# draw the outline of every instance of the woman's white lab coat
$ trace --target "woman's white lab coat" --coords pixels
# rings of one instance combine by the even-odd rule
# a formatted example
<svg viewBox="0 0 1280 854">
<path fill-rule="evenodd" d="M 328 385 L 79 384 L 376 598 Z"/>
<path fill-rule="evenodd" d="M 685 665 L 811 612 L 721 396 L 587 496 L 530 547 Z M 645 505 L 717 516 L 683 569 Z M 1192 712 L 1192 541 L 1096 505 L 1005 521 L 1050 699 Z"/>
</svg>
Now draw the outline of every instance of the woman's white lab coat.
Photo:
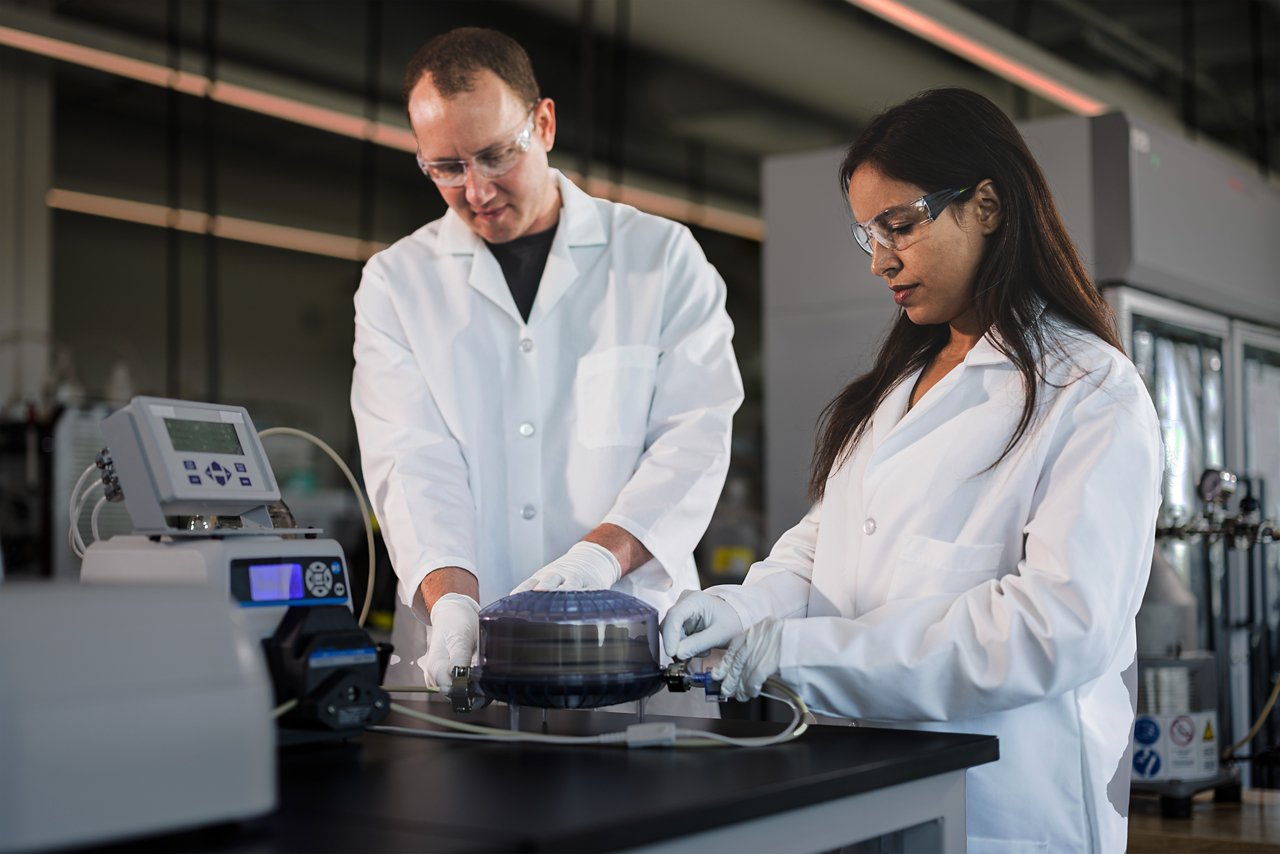
<svg viewBox="0 0 1280 854">
<path fill-rule="evenodd" d="M 429 620 L 416 589 L 430 569 L 459 566 L 478 576 L 482 606 L 502 596 L 602 522 L 616 523 L 637 537 L 655 557 L 615 585 L 664 611 L 683 589 L 699 587 L 692 553 L 711 517 L 727 471 L 732 415 L 744 398 L 731 344 L 732 324 L 724 309 L 725 285 L 684 226 L 586 195 L 556 171 L 562 202 L 561 216 L 528 323 L 522 320 L 499 265 L 482 241 L 451 211 L 370 259 L 357 294 L 352 401 L 366 481 L 399 579 L 394 662 L 389 678 L 399 684 L 422 684 Z"/>
<path fill-rule="evenodd" d="M 1012 363 L 985 338 L 908 412 L 914 374 L 890 392 L 853 455 L 828 479 L 824 500 L 779 540 L 769 557 L 753 567 L 745 583 L 751 616 L 808 616 L 783 623 L 780 673 L 817 710 L 897 726 L 992 734 L 999 736 L 999 762 L 972 769 L 968 775 L 968 829 L 970 851 L 1123 851 L 1126 842 L 1131 723 L 1137 696 L 1134 621 L 1150 570 L 1163 461 L 1158 421 L 1148 394 L 1129 359 L 1095 337 L 1056 326 L 1066 357 L 1051 357 L 1050 384 L 1041 383 L 1038 421 L 1009 457 L 991 471 L 1022 411 L 1022 380 Z"/>
</svg>

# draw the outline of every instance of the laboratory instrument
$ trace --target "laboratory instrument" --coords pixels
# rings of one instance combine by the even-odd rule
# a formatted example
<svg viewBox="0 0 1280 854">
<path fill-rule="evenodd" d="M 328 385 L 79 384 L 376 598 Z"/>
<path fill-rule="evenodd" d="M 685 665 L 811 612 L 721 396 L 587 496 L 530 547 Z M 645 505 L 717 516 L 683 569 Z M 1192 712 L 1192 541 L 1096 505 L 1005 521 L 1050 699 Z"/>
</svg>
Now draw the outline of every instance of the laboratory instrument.
<svg viewBox="0 0 1280 854">
<path fill-rule="evenodd" d="M 108 500 L 124 500 L 136 532 L 92 543 L 85 551 L 80 580 L 89 583 L 131 583 L 144 580 L 204 583 L 224 591 L 241 607 L 261 638 L 272 635 L 288 608 L 350 604 L 346 562 L 339 543 L 318 537 L 319 529 L 272 529 L 268 506 L 281 496 L 261 442 L 247 411 L 241 407 L 143 397 L 138 397 L 102 422 L 102 431 L 109 445 L 98 457 Z"/>
<path fill-rule="evenodd" d="M 495 700 L 513 705 L 546 708 L 594 708 L 644 700 L 664 687 L 683 692 L 697 685 L 705 690 L 709 700 L 721 700 L 717 684 L 706 674 L 694 673 L 684 661 L 664 667 L 660 664 L 657 609 L 632 596 L 615 590 L 563 590 L 525 591 L 497 600 L 479 611 L 478 665 L 454 668 L 454 682 L 447 692 L 456 710 L 467 711 Z"/>
<path fill-rule="evenodd" d="M 474 674 L 479 692 L 485 696 L 514 704 L 552 708 L 588 708 L 634 701 L 651 695 L 663 685 L 658 655 L 658 620 L 655 608 L 630 595 L 610 590 L 567 590 L 563 591 L 528 591 L 503 598 L 482 609 L 479 616 L 479 664 Z"/>
<path fill-rule="evenodd" d="M 281 715 L 282 741 L 355 735 L 387 714 L 389 699 L 380 688 L 380 668 L 390 649 L 380 650 L 353 618 L 347 565 L 341 546 L 312 528 L 272 528 L 270 505 L 280 501 L 280 492 L 257 431 L 244 407 L 138 396 L 102 422 L 102 431 L 109 444 L 97 458 L 106 500 L 124 500 L 136 533 L 93 542 L 85 549 L 80 580 L 86 584 L 186 583 L 215 589 L 239 608 L 242 620 L 265 645 L 278 703 L 298 702 Z"/>
<path fill-rule="evenodd" d="M 272 811 L 276 802 L 276 737 L 271 717 L 271 686 L 257 640 L 225 597 L 194 586 L 140 582 L 127 586 L 7 581 L 0 596 L 0 791 L 0 851 L 63 848 L 249 818 Z"/>
</svg>

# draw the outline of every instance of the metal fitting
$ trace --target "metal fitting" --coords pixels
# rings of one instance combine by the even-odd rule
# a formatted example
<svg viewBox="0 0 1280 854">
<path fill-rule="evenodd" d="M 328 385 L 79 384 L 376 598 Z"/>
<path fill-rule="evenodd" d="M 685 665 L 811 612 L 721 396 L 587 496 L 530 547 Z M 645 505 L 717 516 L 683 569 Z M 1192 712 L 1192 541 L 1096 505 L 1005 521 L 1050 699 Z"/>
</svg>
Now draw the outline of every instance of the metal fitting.
<svg viewBox="0 0 1280 854">
<path fill-rule="evenodd" d="M 452 670 L 452 679 L 447 695 L 455 712 L 465 713 L 472 711 L 475 707 L 475 699 L 471 689 L 470 666 L 455 666 Z"/>
</svg>

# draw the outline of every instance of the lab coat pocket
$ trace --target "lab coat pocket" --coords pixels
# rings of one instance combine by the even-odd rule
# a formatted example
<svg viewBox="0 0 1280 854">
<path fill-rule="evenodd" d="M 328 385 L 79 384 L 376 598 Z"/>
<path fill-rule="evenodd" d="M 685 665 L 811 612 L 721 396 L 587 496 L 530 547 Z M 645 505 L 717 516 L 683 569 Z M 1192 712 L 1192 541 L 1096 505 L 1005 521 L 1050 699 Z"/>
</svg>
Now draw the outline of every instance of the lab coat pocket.
<svg viewBox="0 0 1280 854">
<path fill-rule="evenodd" d="M 575 394 L 577 414 L 577 436 L 580 443 L 589 449 L 613 446 L 644 446 L 659 353 L 657 346 L 634 345 L 613 348 L 585 356 L 579 360 L 575 382 Z"/>
<path fill-rule="evenodd" d="M 1004 544 L 956 544 L 912 534 L 903 544 L 894 568 L 893 578 L 890 586 L 889 599 L 903 599 L 945 594 L 960 594 L 996 577 L 1004 549 Z"/>
</svg>

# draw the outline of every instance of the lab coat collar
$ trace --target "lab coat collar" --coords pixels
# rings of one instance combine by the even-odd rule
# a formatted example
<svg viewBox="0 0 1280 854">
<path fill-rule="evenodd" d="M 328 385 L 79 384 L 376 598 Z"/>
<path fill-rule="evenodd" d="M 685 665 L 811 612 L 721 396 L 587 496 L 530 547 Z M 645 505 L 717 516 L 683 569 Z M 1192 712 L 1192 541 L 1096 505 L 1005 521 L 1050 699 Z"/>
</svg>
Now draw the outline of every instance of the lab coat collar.
<svg viewBox="0 0 1280 854">
<path fill-rule="evenodd" d="M 965 366 L 983 366 L 1010 362 L 1009 358 L 996 346 L 997 342 L 1002 342 L 1001 336 L 993 329 L 983 336 L 968 353 L 963 361 Z"/>
<path fill-rule="evenodd" d="M 571 182 L 558 170 L 551 169 L 551 178 L 557 182 L 561 200 L 560 217 L 528 323 L 532 327 L 549 313 L 578 277 L 578 269 L 570 250 L 575 247 L 606 244 L 607 240 L 603 221 L 595 201 Z M 472 231 L 451 208 L 443 218 L 437 239 L 436 249 L 439 254 L 470 255 L 474 258 L 467 282 L 520 324 L 525 324 L 515 305 L 500 266 L 481 238 Z"/>
<path fill-rule="evenodd" d="M 964 362 L 965 366 L 977 366 L 994 365 L 1002 363 L 1012 365 L 1012 360 L 999 348 L 1005 343 L 1003 338 L 994 328 L 989 330 L 966 356 Z M 1046 304 L 1040 300 L 1036 309 L 1035 319 L 1033 323 L 1041 327 L 1047 344 L 1051 349 L 1054 341 L 1069 331 L 1069 326 L 1051 314 L 1046 314 Z"/>
<path fill-rule="evenodd" d="M 550 169 L 551 176 L 557 183 L 561 199 L 561 214 L 557 229 L 556 243 L 560 243 L 563 232 L 566 246 L 572 247 L 605 244 L 607 240 L 603 222 L 594 200 L 574 184 L 557 169 Z M 474 254 L 484 247 L 484 241 L 450 208 L 441 221 L 435 248 L 438 254 Z"/>
<path fill-rule="evenodd" d="M 881 405 L 873 415 L 871 427 L 872 441 L 877 448 L 907 415 L 907 405 L 920 373 L 916 372 L 906 377 L 886 395 Z M 1013 368 L 1012 360 L 1000 348 L 1004 338 L 993 328 L 988 331 L 966 355 L 959 370 L 963 371 L 972 368 L 1004 365 Z M 1045 308 L 1042 302 L 1038 310 L 1035 322 L 1044 326 L 1046 339 L 1051 342 L 1067 330 L 1064 324 L 1045 313 Z M 948 375 L 939 385 L 955 381 L 959 376 Z"/>
<path fill-rule="evenodd" d="M 529 326 L 535 327 L 546 317 L 579 277 L 579 270 L 570 249 L 607 243 L 605 231 L 597 202 L 571 182 L 557 169 L 551 172 L 558 183 L 562 204 L 560 219 L 529 318 Z"/>
</svg>

